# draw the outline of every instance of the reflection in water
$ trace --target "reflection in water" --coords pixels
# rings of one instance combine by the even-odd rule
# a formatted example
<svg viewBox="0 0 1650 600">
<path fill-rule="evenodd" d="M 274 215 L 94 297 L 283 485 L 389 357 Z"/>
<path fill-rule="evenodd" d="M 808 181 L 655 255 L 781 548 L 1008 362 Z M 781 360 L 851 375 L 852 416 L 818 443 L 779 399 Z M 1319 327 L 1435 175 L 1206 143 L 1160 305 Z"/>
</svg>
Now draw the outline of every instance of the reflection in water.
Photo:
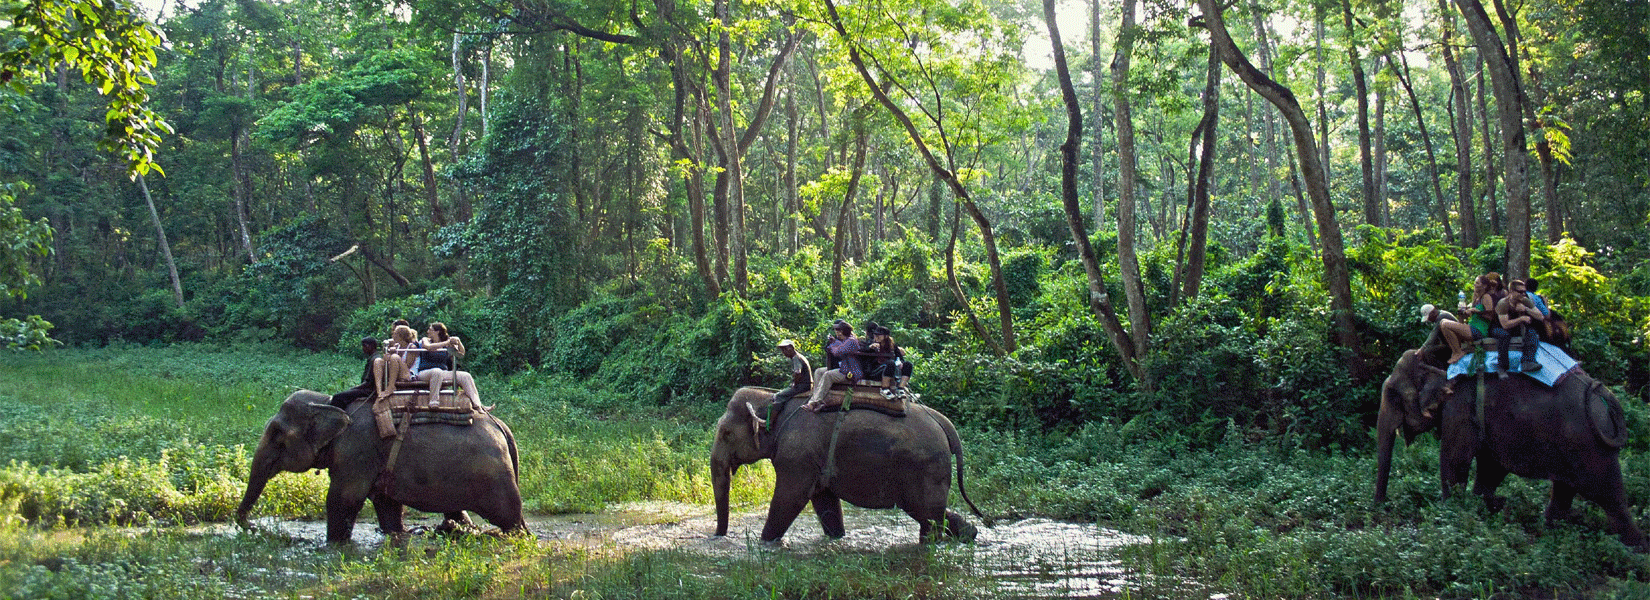
<svg viewBox="0 0 1650 600">
<path fill-rule="evenodd" d="M 1116 555 L 1120 547 L 1149 541 L 1145 538 L 1085 524 L 1036 519 L 1028 519 L 981 529 L 975 544 L 944 544 L 936 549 L 987 572 L 1005 598 L 1119 599 L 1127 587 L 1139 588 L 1138 582 L 1129 580 Z M 765 520 L 765 507 L 758 506 L 733 514 L 728 537 L 714 538 L 715 515 L 707 505 L 649 502 L 626 504 L 604 513 L 543 516 L 529 515 L 529 529 L 542 541 L 631 549 L 679 549 L 733 558 L 758 551 L 757 537 Z M 806 553 L 820 550 L 878 552 L 915 547 L 918 543 L 918 525 L 900 510 L 862 510 L 844 505 L 845 537 L 837 541 L 825 537 L 811 511 L 803 511 L 782 542 L 787 552 Z M 325 542 L 325 522 L 281 521 L 266 518 L 255 521 L 265 531 L 292 538 L 312 548 Z M 370 517 L 359 520 L 353 538 L 357 548 L 370 552 L 383 546 L 386 540 Z M 408 525 L 432 526 L 440 520 L 437 515 L 409 516 Z M 233 525 L 224 527 L 224 533 L 234 532 Z"/>
</svg>

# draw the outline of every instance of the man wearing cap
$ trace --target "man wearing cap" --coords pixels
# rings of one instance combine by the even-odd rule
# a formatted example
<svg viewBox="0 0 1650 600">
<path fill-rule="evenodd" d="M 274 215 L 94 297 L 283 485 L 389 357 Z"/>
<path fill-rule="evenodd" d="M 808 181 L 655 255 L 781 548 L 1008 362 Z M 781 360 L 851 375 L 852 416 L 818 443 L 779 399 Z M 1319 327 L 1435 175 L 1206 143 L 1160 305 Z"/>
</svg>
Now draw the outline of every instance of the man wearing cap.
<svg viewBox="0 0 1650 600">
<path fill-rule="evenodd" d="M 780 353 L 789 358 L 792 377 L 790 385 L 786 388 L 776 393 L 774 397 L 774 411 L 776 415 L 790 399 L 801 393 L 810 391 L 812 380 L 812 371 L 810 363 L 805 356 L 796 351 L 794 342 L 788 339 L 780 341 L 776 347 Z"/>
<path fill-rule="evenodd" d="M 1460 321 L 1453 313 L 1438 308 L 1431 304 L 1424 304 L 1420 309 L 1420 322 L 1426 324 L 1438 323 L 1438 326 L 1422 348 L 1435 345 L 1433 337 L 1441 337 L 1451 350 L 1452 354 L 1446 362 L 1452 364 L 1466 355 L 1465 346 L 1475 339 L 1472 329 L 1467 324 Z"/>
</svg>

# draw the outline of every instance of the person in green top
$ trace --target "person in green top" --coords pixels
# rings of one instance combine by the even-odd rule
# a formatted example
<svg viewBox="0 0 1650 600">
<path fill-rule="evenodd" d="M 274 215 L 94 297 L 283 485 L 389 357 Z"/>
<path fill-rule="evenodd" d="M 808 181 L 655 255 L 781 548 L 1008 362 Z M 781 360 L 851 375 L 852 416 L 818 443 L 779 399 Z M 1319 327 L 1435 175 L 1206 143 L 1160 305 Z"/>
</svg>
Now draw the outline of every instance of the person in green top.
<svg viewBox="0 0 1650 600">
<path fill-rule="evenodd" d="M 1499 299 L 1500 275 L 1492 272 L 1478 277 L 1474 280 L 1472 302 L 1462 304 L 1458 306 L 1462 314 L 1468 318 L 1467 322 L 1439 319 L 1439 327 L 1452 352 L 1447 362 L 1451 365 L 1466 355 L 1468 343 L 1482 339 L 1490 335 L 1495 304 Z"/>
</svg>

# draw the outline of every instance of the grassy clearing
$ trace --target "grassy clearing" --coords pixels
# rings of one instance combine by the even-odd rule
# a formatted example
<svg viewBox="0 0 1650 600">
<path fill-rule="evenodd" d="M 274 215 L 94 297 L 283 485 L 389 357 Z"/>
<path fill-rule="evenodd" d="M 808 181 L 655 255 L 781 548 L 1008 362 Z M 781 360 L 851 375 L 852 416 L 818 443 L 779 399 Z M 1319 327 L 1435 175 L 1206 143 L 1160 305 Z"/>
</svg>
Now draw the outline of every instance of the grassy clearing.
<svg viewBox="0 0 1650 600">
<path fill-rule="evenodd" d="M 997 593 L 967 546 L 873 553 L 828 550 L 803 556 L 784 551 L 714 559 L 692 552 L 470 537 L 417 539 L 403 549 L 323 551 L 274 535 L 194 534 L 183 525 L 225 522 L 238 501 L 252 444 L 278 403 L 294 387 L 331 390 L 347 388 L 359 362 L 316 354 L 271 357 L 234 349 L 176 347 L 57 351 L 41 355 L 8 355 L 0 364 L 0 480 L 0 597 L 55 598 L 167 597 L 614 598 L 975 598 Z M 1500 491 L 1509 498 L 1503 512 L 1490 515 L 1475 498 L 1437 501 L 1435 437 L 1399 449 L 1387 506 L 1371 506 L 1374 460 L 1369 450 L 1324 452 L 1285 448 L 1232 428 L 1227 446 L 1194 451 L 1171 433 L 1144 432 L 1125 424 L 1096 422 L 1064 435 L 965 430 L 970 495 L 989 513 L 1000 517 L 1042 516 L 1103 523 L 1153 540 L 1121 551 L 1132 597 L 1185 598 L 1188 587 L 1246 598 L 1650 598 L 1650 563 L 1603 532 L 1604 517 L 1583 501 L 1577 523 L 1547 528 L 1540 519 L 1547 485 L 1511 477 Z M 672 411 L 561 382 L 524 376 L 511 381 L 481 381 L 522 447 L 524 498 L 534 513 L 598 511 L 612 503 L 645 500 L 709 503 L 704 459 L 719 401 Z M 320 519 L 326 475 L 307 473 L 276 477 L 257 507 L 259 516 Z M 1642 524 L 1650 502 L 1650 439 L 1635 439 L 1621 455 L 1630 497 Z M 772 476 L 767 466 L 742 470 L 735 501 L 756 504 L 766 499 Z M 1645 431 L 1646 409 L 1627 406 L 1634 430 Z"/>
</svg>

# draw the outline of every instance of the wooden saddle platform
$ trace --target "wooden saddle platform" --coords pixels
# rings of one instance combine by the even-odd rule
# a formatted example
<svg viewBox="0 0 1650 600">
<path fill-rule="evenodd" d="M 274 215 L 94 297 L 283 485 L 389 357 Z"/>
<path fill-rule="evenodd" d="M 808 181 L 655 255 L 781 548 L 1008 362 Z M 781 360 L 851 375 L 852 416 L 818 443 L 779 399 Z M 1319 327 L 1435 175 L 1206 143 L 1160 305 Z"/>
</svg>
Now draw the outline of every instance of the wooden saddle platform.
<svg viewBox="0 0 1650 600">
<path fill-rule="evenodd" d="M 835 412 L 843 410 L 845 405 L 848 410 L 862 409 L 871 410 L 892 416 L 901 417 L 906 415 L 907 402 L 909 394 L 900 395 L 890 398 L 882 396 L 880 385 L 854 383 L 856 384 L 834 384 L 825 396 L 823 405 L 818 412 Z"/>
</svg>

